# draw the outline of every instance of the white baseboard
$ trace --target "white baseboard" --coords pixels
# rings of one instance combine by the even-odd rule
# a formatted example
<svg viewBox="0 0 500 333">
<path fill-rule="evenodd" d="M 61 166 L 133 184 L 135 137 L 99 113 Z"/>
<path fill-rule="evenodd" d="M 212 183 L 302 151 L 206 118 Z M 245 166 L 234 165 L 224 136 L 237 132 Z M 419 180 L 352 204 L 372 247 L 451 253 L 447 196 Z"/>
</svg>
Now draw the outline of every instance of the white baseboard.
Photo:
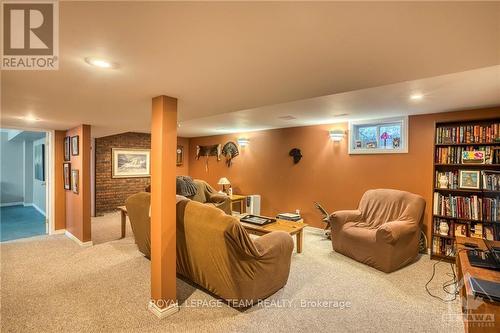
<svg viewBox="0 0 500 333">
<path fill-rule="evenodd" d="M 59 230 L 54 230 L 49 233 L 52 235 L 64 234 L 66 233 L 66 229 L 57 229 Z"/>
<path fill-rule="evenodd" d="M 91 241 L 83 242 L 67 230 L 65 230 L 64 235 L 65 233 L 65 237 L 66 236 L 74 241 L 80 245 L 80 246 L 87 247 L 93 246 L 93 242 Z"/>
<path fill-rule="evenodd" d="M 21 202 L 12 202 L 10 203 L 4 203 L 0 204 L 0 207 L 4 207 L 15 206 L 22 205 L 25 203 Z"/>
<path fill-rule="evenodd" d="M 38 211 L 44 216 L 46 216 L 46 213 L 35 204 L 33 203 L 34 204 L 29 204 Z"/>
<path fill-rule="evenodd" d="M 164 308 L 160 308 L 152 301 L 151 300 L 148 304 L 148 309 L 156 316 L 160 319 L 162 319 L 172 315 L 178 312 L 179 310 L 178 303 L 176 302 Z"/>
</svg>

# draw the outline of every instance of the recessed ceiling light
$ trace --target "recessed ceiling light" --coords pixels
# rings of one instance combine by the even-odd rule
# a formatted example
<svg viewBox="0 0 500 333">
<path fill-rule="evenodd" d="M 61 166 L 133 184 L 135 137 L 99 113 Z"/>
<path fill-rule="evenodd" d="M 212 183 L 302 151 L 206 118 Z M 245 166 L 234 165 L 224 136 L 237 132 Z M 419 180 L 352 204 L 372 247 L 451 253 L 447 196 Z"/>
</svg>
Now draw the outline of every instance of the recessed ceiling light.
<svg viewBox="0 0 500 333">
<path fill-rule="evenodd" d="M 420 100 L 422 100 L 424 96 L 422 95 L 424 94 L 419 93 L 415 93 L 411 95 L 410 94 L 410 99 L 415 101 Z"/>
<path fill-rule="evenodd" d="M 35 122 L 40 120 L 41 119 L 34 117 L 36 116 L 31 115 L 27 115 L 19 118 L 22 119 L 28 122 Z"/>
<path fill-rule="evenodd" d="M 104 59 L 91 57 L 88 57 L 84 59 L 87 63 L 93 66 L 106 69 L 115 68 L 117 67 L 117 64 Z"/>
</svg>

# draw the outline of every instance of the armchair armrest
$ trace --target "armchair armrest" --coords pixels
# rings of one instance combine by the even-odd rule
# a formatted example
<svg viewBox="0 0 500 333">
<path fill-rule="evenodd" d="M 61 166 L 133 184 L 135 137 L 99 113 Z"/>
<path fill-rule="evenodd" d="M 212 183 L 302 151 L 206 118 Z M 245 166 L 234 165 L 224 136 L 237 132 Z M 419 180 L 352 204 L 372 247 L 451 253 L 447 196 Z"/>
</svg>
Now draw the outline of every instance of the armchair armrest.
<svg viewBox="0 0 500 333">
<path fill-rule="evenodd" d="M 292 237 L 288 233 L 281 231 L 274 231 L 264 235 L 254 240 L 254 244 L 261 255 L 261 257 L 275 258 L 279 258 L 284 257 L 290 258 L 293 250 L 294 244 Z"/>
<path fill-rule="evenodd" d="M 208 199 L 207 202 L 214 203 L 222 203 L 230 199 L 227 195 L 221 194 L 217 194 L 213 193 L 215 194 L 210 194 L 207 199 Z"/>
<path fill-rule="evenodd" d="M 330 221 L 332 228 L 334 225 L 339 226 L 340 226 L 346 223 L 347 222 L 355 222 L 360 221 L 362 215 L 361 211 L 357 210 L 340 210 L 342 211 L 337 211 L 331 214 L 330 217 Z"/>
<path fill-rule="evenodd" d="M 414 233 L 418 231 L 418 225 L 409 221 L 403 221 L 398 220 L 394 221 L 388 222 L 379 227 L 376 233 L 376 237 L 377 241 L 382 241 L 389 244 L 394 244 L 404 237 L 413 235 Z"/>
</svg>

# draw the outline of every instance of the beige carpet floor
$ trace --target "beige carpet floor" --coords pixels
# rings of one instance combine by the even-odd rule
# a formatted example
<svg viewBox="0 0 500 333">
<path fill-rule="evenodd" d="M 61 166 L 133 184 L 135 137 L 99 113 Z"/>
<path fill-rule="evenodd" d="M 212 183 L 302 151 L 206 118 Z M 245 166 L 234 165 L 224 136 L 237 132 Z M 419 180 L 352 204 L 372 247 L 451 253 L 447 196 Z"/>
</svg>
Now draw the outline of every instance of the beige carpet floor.
<svg viewBox="0 0 500 333">
<path fill-rule="evenodd" d="M 129 228 L 126 239 L 120 239 L 119 214 L 110 214 L 93 220 L 94 247 L 83 248 L 63 235 L 36 237 L 1 244 L 1 332 L 8 332 L 265 332 L 293 332 L 298 331 L 323 332 L 463 332 L 463 324 L 459 321 L 448 321 L 442 318 L 447 314 L 460 313 L 458 300 L 447 305 L 427 295 L 424 286 L 431 274 L 433 262 L 425 255 L 412 265 L 391 274 L 385 274 L 333 252 L 329 241 L 325 240 L 320 230 L 311 228 L 306 231 L 303 254 L 293 254 L 290 278 L 285 288 L 269 298 L 267 303 L 241 311 L 220 304 L 210 295 L 180 280 L 177 287 L 181 308 L 178 313 L 160 321 L 147 310 L 149 295 L 149 262 L 137 251 Z M 445 296 L 441 289 L 442 283 L 449 279 L 450 265 L 439 264 L 436 278 L 430 286 L 434 293 Z M 336 301 L 350 301 L 349 308 L 336 307 Z M 312 306 L 317 300 L 328 301 L 329 307 Z"/>
</svg>

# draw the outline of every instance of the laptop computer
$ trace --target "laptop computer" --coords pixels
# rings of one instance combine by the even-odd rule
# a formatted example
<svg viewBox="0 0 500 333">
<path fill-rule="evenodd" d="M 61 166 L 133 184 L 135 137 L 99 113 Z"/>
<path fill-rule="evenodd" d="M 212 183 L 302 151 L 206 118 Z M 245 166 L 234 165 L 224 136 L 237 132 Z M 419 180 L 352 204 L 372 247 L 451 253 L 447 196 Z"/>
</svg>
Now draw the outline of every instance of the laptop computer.
<svg viewBox="0 0 500 333">
<path fill-rule="evenodd" d="M 476 278 L 470 277 L 470 283 L 473 295 L 484 298 L 491 301 L 500 302 L 500 283 L 497 282 L 484 280 Z"/>
<path fill-rule="evenodd" d="M 488 250 L 489 251 L 476 250 L 478 249 L 471 250 L 467 250 L 467 254 L 469 261 L 472 266 L 490 269 L 495 270 L 500 270 L 500 251 L 498 248 L 494 247 L 492 242 L 485 239 L 484 242 Z"/>
</svg>

